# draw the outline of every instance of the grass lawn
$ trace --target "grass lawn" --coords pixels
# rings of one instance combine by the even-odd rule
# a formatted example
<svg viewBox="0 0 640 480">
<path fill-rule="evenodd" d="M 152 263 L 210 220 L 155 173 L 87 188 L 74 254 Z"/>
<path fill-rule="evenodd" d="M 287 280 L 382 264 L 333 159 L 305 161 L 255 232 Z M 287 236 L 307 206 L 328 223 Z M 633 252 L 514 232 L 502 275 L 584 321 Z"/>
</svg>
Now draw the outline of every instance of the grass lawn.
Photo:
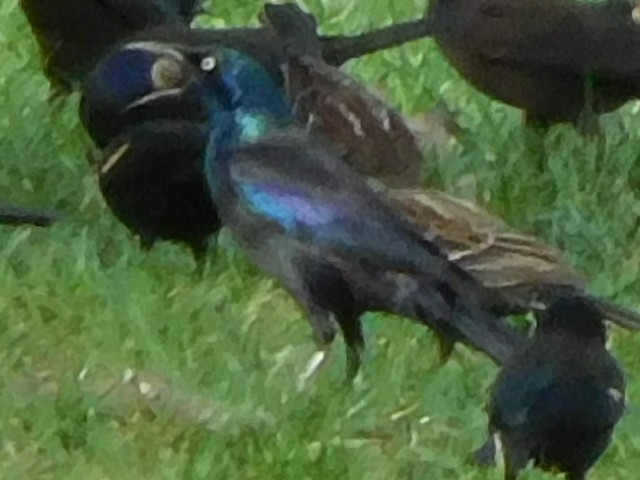
<svg viewBox="0 0 640 480">
<path fill-rule="evenodd" d="M 306 391 L 298 393 L 295 382 L 314 348 L 306 321 L 286 294 L 252 267 L 227 236 L 203 280 L 194 277 L 194 263 L 184 248 L 163 243 L 147 254 L 106 209 L 85 156 L 90 143 L 77 120 L 77 95 L 61 106 L 47 104 L 48 84 L 40 72 L 37 48 L 16 1 L 2 1 L 0 11 L 0 200 L 55 207 L 65 212 L 65 220 L 50 229 L 0 227 L 0 479 L 324 479 L 500 479 L 501 469 L 479 470 L 466 463 L 467 454 L 481 442 L 484 432 L 486 390 L 497 370 L 485 357 L 460 347 L 446 366 L 438 367 L 434 338 L 428 330 L 398 318 L 371 315 L 365 320 L 368 346 L 362 378 L 351 391 L 343 387 L 343 344 L 337 341 L 331 361 Z M 640 309 L 640 116 L 634 103 L 600 119 L 607 140 L 585 141 L 569 127 L 556 127 L 538 142 L 521 129 L 519 111 L 491 101 L 467 86 L 445 62 L 431 40 L 426 40 L 350 63 L 347 68 L 408 114 L 421 113 L 440 100 L 456 111 L 464 133 L 459 146 L 426 156 L 425 171 L 429 184 L 477 201 L 516 227 L 539 236 L 565 250 L 567 259 L 588 277 L 592 291 Z M 614 328 L 613 345 L 629 374 L 630 406 L 609 449 L 593 471 L 591 479 L 634 479 L 640 470 L 640 384 L 640 337 Z M 423 0 L 314 0 L 306 2 L 327 32 L 357 32 L 395 20 L 416 17 L 424 8 Z M 198 20 L 216 25 L 240 24 L 254 18 L 262 2 L 214 0 L 215 16 Z M 522 479 L 540 479 L 552 476 L 528 470 Z"/>
</svg>

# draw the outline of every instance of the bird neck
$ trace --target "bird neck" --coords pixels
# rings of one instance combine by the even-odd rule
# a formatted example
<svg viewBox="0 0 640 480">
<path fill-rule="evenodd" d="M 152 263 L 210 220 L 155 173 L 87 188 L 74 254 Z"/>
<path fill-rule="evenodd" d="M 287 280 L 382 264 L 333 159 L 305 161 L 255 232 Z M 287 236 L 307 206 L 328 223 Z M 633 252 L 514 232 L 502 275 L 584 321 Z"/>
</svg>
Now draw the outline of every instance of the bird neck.
<svg viewBox="0 0 640 480">
<path fill-rule="evenodd" d="M 233 155 L 233 151 L 240 143 L 241 131 L 238 127 L 234 112 L 227 110 L 217 110 L 211 119 L 209 134 L 205 155 L 205 170 L 210 191 L 214 202 L 222 196 L 227 189 L 229 181 L 229 163 Z"/>
<path fill-rule="evenodd" d="M 231 50 L 225 50 L 222 56 L 217 83 L 212 89 L 206 84 L 202 86 L 202 97 L 209 106 L 209 128 L 210 132 L 205 161 L 209 184 L 214 201 L 222 197 L 229 186 L 229 164 L 237 148 L 257 140 L 274 130 L 289 126 L 294 120 L 291 106 L 282 87 L 252 58 Z"/>
<path fill-rule="evenodd" d="M 241 122 L 251 122 L 250 117 L 261 117 L 270 118 L 270 122 L 281 123 L 291 121 L 293 116 L 291 104 L 282 86 L 264 67 L 261 63 L 251 56 L 227 48 L 221 57 L 219 70 L 222 88 L 225 92 L 225 96 L 228 102 L 227 108 L 236 111 Z"/>
</svg>

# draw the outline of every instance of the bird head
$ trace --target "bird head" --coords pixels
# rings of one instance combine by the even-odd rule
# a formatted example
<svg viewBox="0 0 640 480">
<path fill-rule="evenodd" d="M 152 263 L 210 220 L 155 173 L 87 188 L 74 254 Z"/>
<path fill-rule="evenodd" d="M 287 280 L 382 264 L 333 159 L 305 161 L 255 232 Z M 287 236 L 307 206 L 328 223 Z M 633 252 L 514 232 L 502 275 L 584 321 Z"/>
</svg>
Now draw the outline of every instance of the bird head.
<svg viewBox="0 0 640 480">
<path fill-rule="evenodd" d="M 292 115 L 291 107 L 283 87 L 258 60 L 246 53 L 231 48 L 221 47 L 211 51 L 200 62 L 201 69 L 211 75 L 213 82 L 209 83 L 219 101 L 229 109 L 257 113 L 267 114 L 277 119 L 287 118 Z"/>
<path fill-rule="evenodd" d="M 85 125 L 96 142 L 103 146 L 128 125 L 159 119 L 171 119 L 192 120 L 198 122 L 206 121 L 206 111 L 200 103 L 199 99 L 188 97 L 188 87 L 200 72 L 199 66 L 194 64 L 193 59 L 179 46 L 153 41 L 141 41 L 126 44 L 105 57 L 96 67 L 88 79 L 84 89 L 81 105 L 81 115 Z"/>
<path fill-rule="evenodd" d="M 261 136 L 273 127 L 288 125 L 294 119 L 291 106 L 284 90 L 261 63 L 249 54 L 225 47 L 220 47 L 200 53 L 199 63 L 201 74 L 198 85 L 202 102 L 206 104 L 209 112 L 209 122 L 211 130 L 219 129 L 225 118 L 229 119 L 241 140 L 250 140 Z"/>
<path fill-rule="evenodd" d="M 607 331 L 604 322 L 604 315 L 594 302 L 583 296 L 569 296 L 558 298 L 551 303 L 544 312 L 539 314 L 537 332 L 544 333 L 560 333 L 582 338 L 601 341 L 605 344 L 607 337 Z"/>
<path fill-rule="evenodd" d="M 169 45 L 153 42 L 134 42 L 126 45 L 111 55 L 107 56 L 97 67 L 90 78 L 89 85 L 95 84 L 95 89 L 100 91 L 103 95 L 117 102 L 122 103 L 123 108 L 132 109 L 140 105 L 152 102 L 159 98 L 178 95 L 184 88 L 195 71 L 180 50 Z"/>
</svg>

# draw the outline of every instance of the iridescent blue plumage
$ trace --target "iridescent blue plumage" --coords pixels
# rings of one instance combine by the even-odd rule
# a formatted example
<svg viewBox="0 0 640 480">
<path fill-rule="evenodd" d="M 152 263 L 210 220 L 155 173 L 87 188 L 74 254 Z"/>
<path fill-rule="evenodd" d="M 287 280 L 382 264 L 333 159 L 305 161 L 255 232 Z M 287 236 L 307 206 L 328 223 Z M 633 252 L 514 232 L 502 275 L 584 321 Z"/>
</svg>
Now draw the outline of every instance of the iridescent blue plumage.
<svg viewBox="0 0 640 480">
<path fill-rule="evenodd" d="M 290 103 L 285 94 L 282 85 L 278 84 L 261 63 L 246 54 L 230 49 L 221 49 L 217 57 L 219 74 L 221 79 L 221 83 L 227 91 L 225 100 L 229 102 L 229 108 L 233 110 L 240 125 L 248 119 L 266 117 L 282 126 L 282 124 L 293 123 L 293 113 Z"/>
<path fill-rule="evenodd" d="M 315 202 L 299 190 L 287 185 L 272 185 L 253 182 L 239 186 L 239 191 L 247 205 L 254 213 L 263 215 L 279 223 L 287 232 L 300 235 L 305 232 L 322 234 L 322 229 L 341 217 L 342 212 L 341 205 Z"/>
<path fill-rule="evenodd" d="M 216 62 L 203 62 L 216 68 L 198 85 L 210 112 L 210 136 L 204 163 L 211 194 L 225 225 L 231 229 L 248 250 L 255 262 L 282 283 L 307 310 L 318 342 L 326 346 L 332 341 L 337 323 L 342 330 L 348 347 L 349 375 L 355 374 L 359 364 L 359 352 L 365 345 L 358 316 L 369 310 L 382 310 L 413 316 L 445 336 L 451 335 L 484 350 L 496 359 L 503 360 L 520 341 L 520 337 L 479 307 L 486 293 L 479 284 L 446 259 L 437 246 L 426 239 L 392 206 L 344 163 L 337 149 L 295 125 L 291 109 L 283 88 L 273 82 L 261 65 L 247 55 L 226 49 L 214 53 Z"/>
<path fill-rule="evenodd" d="M 152 67 L 159 57 L 152 52 L 140 49 L 124 49 L 108 57 L 104 62 L 100 63 L 91 76 L 96 79 L 95 90 L 100 92 L 102 96 L 114 99 L 120 99 L 124 105 L 153 91 Z"/>
</svg>

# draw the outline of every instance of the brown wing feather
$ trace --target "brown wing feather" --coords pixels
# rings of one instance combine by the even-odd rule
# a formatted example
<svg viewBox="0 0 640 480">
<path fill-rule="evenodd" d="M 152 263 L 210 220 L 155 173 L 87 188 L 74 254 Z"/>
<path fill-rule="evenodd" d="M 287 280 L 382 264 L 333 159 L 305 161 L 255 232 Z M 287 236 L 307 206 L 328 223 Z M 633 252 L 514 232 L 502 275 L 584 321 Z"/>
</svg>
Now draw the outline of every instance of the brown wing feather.
<svg viewBox="0 0 640 480">
<path fill-rule="evenodd" d="M 558 250 L 531 236 L 511 232 L 503 222 L 470 202 L 456 198 L 439 191 L 428 189 L 424 190 L 388 190 L 389 194 L 394 201 L 398 202 L 413 221 L 429 232 L 438 236 L 441 244 L 448 250 L 448 256 L 486 286 L 495 289 L 504 297 L 499 308 L 516 311 L 542 308 L 546 303 L 545 297 L 554 290 L 566 288 L 573 290 L 583 288 L 583 279 L 563 261 Z"/>
</svg>

